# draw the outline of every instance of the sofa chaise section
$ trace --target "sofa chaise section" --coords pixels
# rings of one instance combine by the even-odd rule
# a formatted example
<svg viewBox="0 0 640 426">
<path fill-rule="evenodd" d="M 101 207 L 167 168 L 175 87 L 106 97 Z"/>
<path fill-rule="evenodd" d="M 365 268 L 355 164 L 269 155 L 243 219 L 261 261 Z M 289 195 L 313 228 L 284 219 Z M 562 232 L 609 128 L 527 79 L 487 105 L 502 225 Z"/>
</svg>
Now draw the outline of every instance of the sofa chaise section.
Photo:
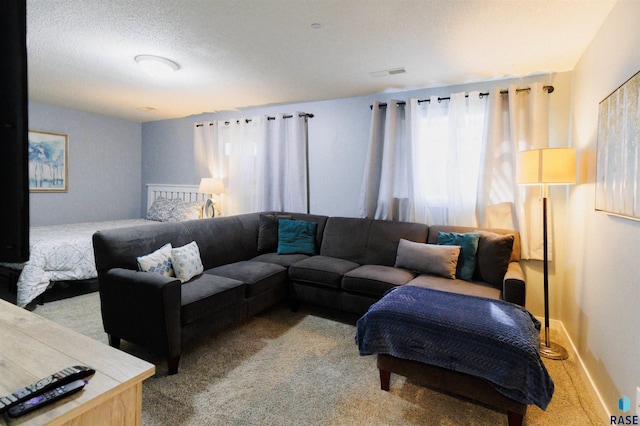
<svg viewBox="0 0 640 426">
<path fill-rule="evenodd" d="M 512 230 L 498 229 L 482 229 L 470 227 L 434 225 L 429 228 L 427 243 L 432 244 L 437 244 L 439 232 L 451 233 L 449 232 L 461 233 L 480 232 L 480 237 L 477 258 L 478 264 L 472 280 L 468 281 L 457 279 L 453 280 L 433 275 L 420 274 L 407 284 L 445 291 L 504 300 L 517 304 L 524 307 L 526 298 L 525 277 L 519 262 L 520 258 L 520 242 L 519 233 Z M 485 280 L 478 271 L 482 268 L 487 271 Z M 500 236 L 513 236 L 511 244 L 507 238 L 500 240 Z"/>
</svg>

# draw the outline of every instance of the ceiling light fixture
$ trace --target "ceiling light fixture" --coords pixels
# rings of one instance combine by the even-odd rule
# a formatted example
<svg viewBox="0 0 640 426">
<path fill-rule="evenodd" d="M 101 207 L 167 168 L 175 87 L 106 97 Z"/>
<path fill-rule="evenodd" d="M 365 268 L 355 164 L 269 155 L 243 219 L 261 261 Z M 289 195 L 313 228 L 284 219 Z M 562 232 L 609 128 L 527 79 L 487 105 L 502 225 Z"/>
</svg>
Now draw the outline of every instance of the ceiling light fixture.
<svg viewBox="0 0 640 426">
<path fill-rule="evenodd" d="M 181 68 L 178 64 L 168 59 L 162 57 L 150 55 L 139 55 L 135 57 L 135 61 L 140 65 L 147 74 L 157 78 L 164 78 Z"/>
</svg>

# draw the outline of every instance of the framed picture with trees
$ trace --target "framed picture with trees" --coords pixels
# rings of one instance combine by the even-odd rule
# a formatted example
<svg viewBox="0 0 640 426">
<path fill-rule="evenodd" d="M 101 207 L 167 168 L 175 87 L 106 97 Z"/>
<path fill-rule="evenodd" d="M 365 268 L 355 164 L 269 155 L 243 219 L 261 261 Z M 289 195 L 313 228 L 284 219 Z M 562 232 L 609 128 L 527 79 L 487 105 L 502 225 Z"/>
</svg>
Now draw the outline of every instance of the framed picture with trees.
<svg viewBox="0 0 640 426">
<path fill-rule="evenodd" d="M 28 170 L 29 188 L 30 192 L 67 192 L 68 188 L 68 135 L 62 134 L 38 131 L 29 131 L 28 136 Z"/>
</svg>

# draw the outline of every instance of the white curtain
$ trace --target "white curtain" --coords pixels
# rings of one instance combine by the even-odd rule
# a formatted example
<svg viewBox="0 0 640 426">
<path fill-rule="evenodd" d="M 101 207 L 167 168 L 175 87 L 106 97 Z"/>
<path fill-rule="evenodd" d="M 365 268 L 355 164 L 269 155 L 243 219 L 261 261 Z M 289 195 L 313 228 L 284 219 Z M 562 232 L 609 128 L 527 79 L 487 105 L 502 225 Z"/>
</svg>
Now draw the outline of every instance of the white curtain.
<svg viewBox="0 0 640 426">
<path fill-rule="evenodd" d="M 262 134 L 263 118 L 258 116 L 248 120 L 243 118 L 236 121 L 218 122 L 218 148 L 224 149 L 222 155 L 224 159 L 221 172 L 225 186 L 225 196 L 221 214 L 227 216 L 257 211 L 256 201 L 257 163 L 256 155 Z"/>
<path fill-rule="evenodd" d="M 381 108 L 379 103 L 374 104 L 370 133 L 370 148 L 368 152 L 363 183 L 363 189 L 360 195 L 359 206 L 362 216 L 393 220 L 408 221 L 413 220 L 412 196 L 413 192 L 412 159 L 411 141 L 409 136 L 411 132 L 410 120 L 406 120 L 405 109 L 403 105 L 398 105 L 399 101 L 391 100 L 385 108 Z"/>
<path fill-rule="evenodd" d="M 380 103 L 376 101 L 372 107 L 372 115 L 369 134 L 369 146 L 366 157 L 363 178 L 359 200 L 358 209 L 362 217 L 374 217 L 376 211 L 381 180 L 381 170 L 384 134 L 384 125 L 385 121 Z"/>
<path fill-rule="evenodd" d="M 221 159 L 217 157 L 218 149 L 216 148 L 217 140 L 217 122 L 204 121 L 206 122 L 196 124 L 194 132 L 194 166 L 195 176 L 202 177 L 212 177 L 219 178 L 223 176 L 215 172 L 220 169 Z"/>
<path fill-rule="evenodd" d="M 370 147 L 365 165 L 365 173 L 360 199 L 360 216 L 382 219 L 471 226 L 476 226 L 475 211 L 479 155 L 482 145 L 483 125 L 486 100 L 480 98 L 479 92 L 472 92 L 467 98 L 464 93 L 452 94 L 450 101 L 439 101 L 437 97 L 421 103 L 412 98 L 405 106 L 398 101 L 390 101 L 383 116 L 378 103 L 373 106 L 370 134 Z"/>
<path fill-rule="evenodd" d="M 521 237 L 521 258 L 526 259 L 543 259 L 542 206 L 539 189 L 515 184 L 518 151 L 548 147 L 548 95 L 542 83 L 533 83 L 529 91 L 518 91 L 515 85 L 508 86 L 508 95 L 501 95 L 499 89 L 492 90 L 489 96 L 489 106 L 486 123 L 485 141 L 482 157 L 481 181 L 478 192 L 478 213 L 481 226 L 508 229 L 518 229 Z"/>
<path fill-rule="evenodd" d="M 304 113 L 296 113 L 286 118 L 283 114 L 276 115 L 273 120 L 268 120 L 268 125 L 263 127 L 257 152 L 258 164 L 257 198 L 256 200 L 257 210 L 262 211 L 268 210 L 296 212 L 306 212 L 308 203 L 307 131 L 307 119 Z"/>
<path fill-rule="evenodd" d="M 201 177 L 218 177 L 223 179 L 225 186 L 224 202 L 220 202 L 222 215 L 232 215 L 267 210 L 306 212 L 308 203 L 307 146 L 307 114 L 296 113 L 286 118 L 281 114 L 271 119 L 265 115 L 231 121 L 206 122 L 201 125 L 197 124 L 194 133 L 194 152 L 196 168 Z"/>
<path fill-rule="evenodd" d="M 427 223 L 469 226 L 476 226 L 476 204 L 480 155 L 483 139 L 484 120 L 486 107 L 486 98 L 481 98 L 479 92 L 472 92 L 467 95 L 463 93 L 452 94 L 449 101 L 431 97 L 428 102 L 409 101 L 415 124 L 412 140 L 415 154 L 413 158 L 414 181 L 416 186 L 414 216 L 418 220 Z"/>
<path fill-rule="evenodd" d="M 510 102 L 510 114 L 512 126 L 512 141 L 517 143 L 518 151 L 548 147 L 548 95 L 541 82 L 532 85 L 529 93 L 517 92 L 514 86 L 509 87 L 509 96 L 515 98 L 518 102 Z M 544 255 L 543 240 L 543 216 L 541 188 L 537 187 L 519 186 L 517 204 L 521 210 L 517 212 L 518 227 L 525 235 L 521 256 L 525 259 L 542 260 Z M 517 150 L 514 154 L 513 162 L 516 163 Z M 548 247 L 554 247 L 550 238 Z M 552 259 L 552 250 L 549 250 L 549 259 Z"/>
<path fill-rule="evenodd" d="M 384 114 L 377 103 L 373 105 L 369 147 L 360 197 L 360 216 L 394 220 L 413 220 L 424 223 L 518 229 L 521 235 L 522 257 L 526 259 L 542 259 L 542 213 L 539 191 L 515 184 L 517 151 L 548 146 L 548 96 L 541 83 L 536 83 L 527 91 L 518 91 L 515 86 L 510 86 L 507 95 L 502 95 L 497 88 L 484 97 L 477 92 L 451 94 L 449 101 L 431 97 L 427 103 L 411 98 L 404 108 L 395 101 L 390 102 Z"/>
</svg>

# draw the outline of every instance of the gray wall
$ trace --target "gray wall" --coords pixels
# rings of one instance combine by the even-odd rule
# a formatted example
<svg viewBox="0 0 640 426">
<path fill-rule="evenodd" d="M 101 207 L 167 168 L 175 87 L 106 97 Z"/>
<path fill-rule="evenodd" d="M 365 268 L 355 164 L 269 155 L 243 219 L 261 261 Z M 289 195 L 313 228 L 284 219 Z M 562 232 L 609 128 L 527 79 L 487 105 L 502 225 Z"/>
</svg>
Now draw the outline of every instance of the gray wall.
<svg viewBox="0 0 640 426">
<path fill-rule="evenodd" d="M 358 216 L 358 201 L 367 149 L 371 112 L 369 107 L 375 100 L 386 101 L 392 99 L 406 100 L 410 97 L 424 98 L 431 95 L 446 96 L 454 92 L 474 90 L 486 91 L 494 87 L 506 88 L 510 82 L 522 88 L 536 81 L 552 84 L 559 78 L 561 82 L 570 81 L 570 73 L 549 74 L 518 79 L 479 83 L 460 86 L 450 86 L 433 89 L 401 92 L 323 101 L 244 109 L 244 110 L 195 115 L 184 118 L 142 123 L 142 189 L 149 183 L 198 184 L 201 176 L 195 176 L 193 150 L 193 127 L 196 122 L 233 119 L 264 114 L 303 112 L 315 114 L 309 121 L 309 149 L 310 209 L 312 213 L 334 216 Z M 565 145 L 568 138 L 564 135 L 563 140 Z M 144 199 L 142 211 L 146 208 Z"/>
<path fill-rule="evenodd" d="M 640 310 L 640 221 L 621 218 L 595 211 L 595 173 L 599 103 L 640 69 L 640 32 L 637 27 L 640 16 L 640 3 L 636 0 L 619 0 L 573 71 L 571 142 L 578 152 L 578 183 L 572 187 L 568 199 L 568 215 L 564 225 L 568 230 L 566 253 L 566 267 L 557 273 L 563 274 L 561 319 L 599 391 L 602 403 L 612 415 L 635 415 L 637 411 L 636 387 L 640 386 L 640 328 L 637 323 Z M 617 400 L 624 395 L 631 399 L 631 411 L 624 413 L 617 409 Z M 609 425 L 609 417 L 603 421 Z"/>
<path fill-rule="evenodd" d="M 141 124 L 121 119 L 31 102 L 29 106 L 29 129 L 68 134 L 68 193 L 30 193 L 30 221 L 32 226 L 52 225 L 81 222 L 124 219 L 140 217 L 141 145 Z"/>
<path fill-rule="evenodd" d="M 353 217 L 358 216 L 358 203 L 368 142 L 371 112 L 370 107 L 375 100 L 386 101 L 393 99 L 406 100 L 410 97 L 427 98 L 432 95 L 447 96 L 456 92 L 477 90 L 488 91 L 495 87 L 506 89 L 510 83 L 524 88 L 535 82 L 554 85 L 555 91 L 550 95 L 550 146 L 567 146 L 569 138 L 569 128 L 571 72 L 555 74 L 547 74 L 518 79 L 485 82 L 423 90 L 390 93 L 325 101 L 283 105 L 198 115 L 177 119 L 143 123 L 142 128 L 142 186 L 151 183 L 198 184 L 201 177 L 194 173 L 193 130 L 196 122 L 234 119 L 264 114 L 304 112 L 314 114 L 314 118 L 309 119 L 309 149 L 310 211 L 316 214 Z M 527 308 L 535 315 L 544 316 L 543 280 L 541 261 L 521 261 L 527 280 Z M 560 226 L 564 223 L 564 199 L 561 192 L 555 191 L 554 196 L 553 224 Z M 560 228 L 554 235 L 553 243 L 558 253 L 562 252 L 564 234 Z M 557 319 L 560 315 L 561 303 L 551 303 L 550 316 Z M 554 302 L 560 299 L 559 286 L 552 286 L 550 297 Z M 562 257 L 558 255 L 554 261 L 558 270 L 562 270 Z M 560 280 L 554 267 L 550 274 L 554 283 Z M 143 200 L 142 211 L 146 211 L 146 200 Z"/>
</svg>

